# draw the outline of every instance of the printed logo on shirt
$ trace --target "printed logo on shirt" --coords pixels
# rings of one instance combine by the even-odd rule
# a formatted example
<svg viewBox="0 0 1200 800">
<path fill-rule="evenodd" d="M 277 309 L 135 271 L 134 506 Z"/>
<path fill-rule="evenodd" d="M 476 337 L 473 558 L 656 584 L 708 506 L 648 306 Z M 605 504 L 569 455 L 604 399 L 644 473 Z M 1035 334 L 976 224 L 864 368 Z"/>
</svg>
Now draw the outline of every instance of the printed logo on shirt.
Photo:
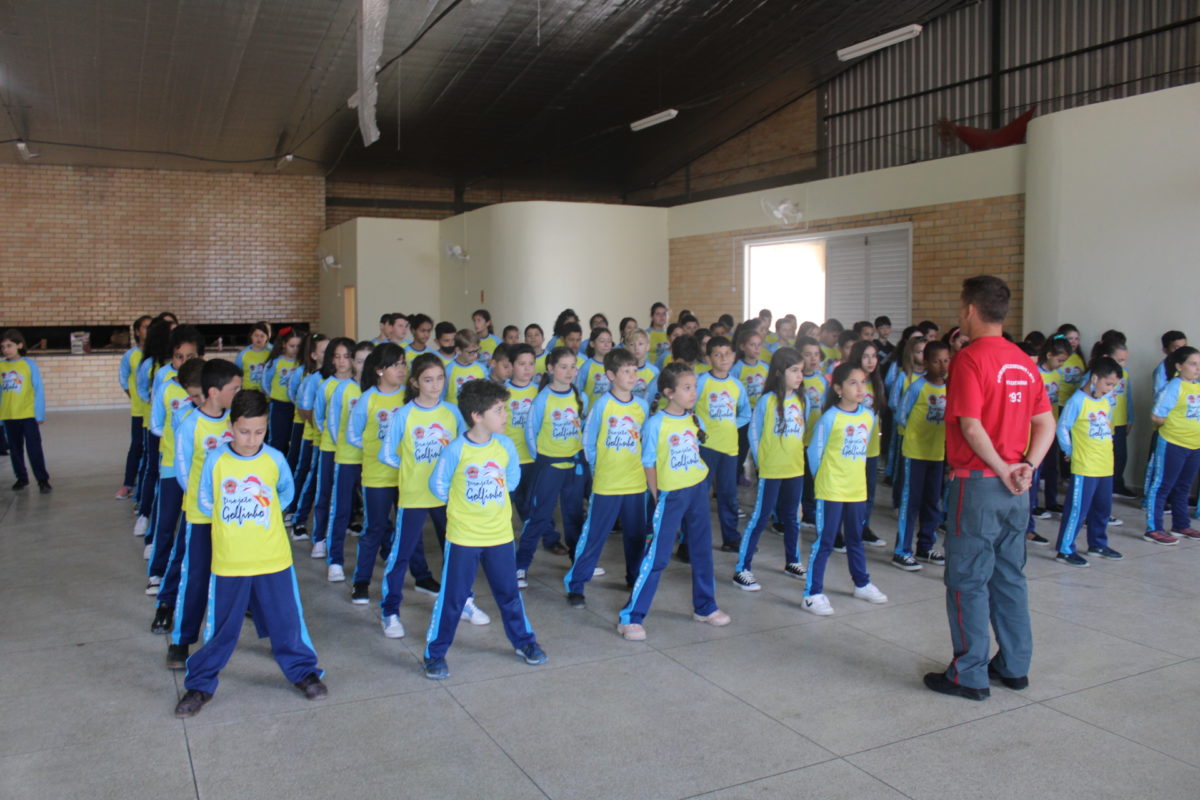
<svg viewBox="0 0 1200 800">
<path fill-rule="evenodd" d="M 1066 383 L 1073 386 L 1079 384 L 1081 380 L 1083 372 L 1081 368 L 1074 366 L 1064 366 L 1062 369 L 1064 381 Z"/>
<path fill-rule="evenodd" d="M 489 461 L 481 466 L 476 464 L 468 464 L 464 470 L 464 476 L 466 481 L 465 498 L 468 502 L 484 507 L 491 501 L 503 505 L 506 494 L 505 486 L 506 482 L 505 473 L 502 467 L 494 461 Z"/>
<path fill-rule="evenodd" d="M 551 413 L 551 435 L 553 439 L 566 441 L 580 436 L 580 424 L 578 414 L 575 408 L 570 406 L 555 410 Z"/>
<path fill-rule="evenodd" d="M 17 392 L 21 391 L 23 384 L 23 378 L 20 372 L 14 370 L 3 373 L 0 383 L 0 390 L 7 392 Z"/>
<path fill-rule="evenodd" d="M 461 389 L 465 383 L 476 379 L 477 376 L 473 374 L 458 374 L 455 378 L 456 391 Z"/>
<path fill-rule="evenodd" d="M 1200 394 L 1187 394 L 1186 399 L 1187 405 L 1185 413 L 1185 419 L 1194 421 L 1200 420 Z"/>
<path fill-rule="evenodd" d="M 864 397 L 863 405 L 870 410 L 874 410 L 875 406 L 875 400 L 874 396 L 872 392 L 867 392 Z"/>
<path fill-rule="evenodd" d="M 278 378 L 277 379 L 278 384 L 282 386 L 287 386 L 292 375 L 296 368 L 282 368 L 277 371 Z"/>
<path fill-rule="evenodd" d="M 632 394 L 640 398 L 645 399 L 649 384 L 645 379 L 639 376 L 635 385 L 632 391 Z"/>
<path fill-rule="evenodd" d="M 249 378 L 250 382 L 261 385 L 263 377 L 265 373 L 266 365 L 265 361 L 260 363 L 252 364 L 249 368 Z"/>
<path fill-rule="evenodd" d="M 427 427 L 418 425 L 413 431 L 414 446 L 413 448 L 415 461 L 419 463 L 435 463 L 442 450 L 450 441 L 449 432 L 440 424 L 435 422 Z"/>
<path fill-rule="evenodd" d="M 593 385 L 593 394 L 597 396 L 601 396 L 609 391 L 611 384 L 606 373 L 602 372 L 596 375 Z"/>
<path fill-rule="evenodd" d="M 845 428 L 841 454 L 843 458 L 854 459 L 865 459 L 868 447 L 868 436 L 870 428 L 865 422 L 857 425 L 849 425 Z"/>
<path fill-rule="evenodd" d="M 750 399 L 757 399 L 762 395 L 765 383 L 765 376 L 758 372 L 746 374 L 743 379 L 743 383 Z"/>
<path fill-rule="evenodd" d="M 173 398 L 170 403 L 170 407 L 172 411 L 177 410 L 180 406 L 183 401 L 179 398 Z"/>
<path fill-rule="evenodd" d="M 817 386 L 809 385 L 804 390 L 806 395 L 808 408 L 816 410 L 820 408 L 822 400 L 821 391 Z"/>
<path fill-rule="evenodd" d="M 732 396 L 728 391 L 723 390 L 719 392 L 715 391 L 708 393 L 708 416 L 715 422 L 730 421 L 734 419 L 734 402 Z"/>
<path fill-rule="evenodd" d="M 610 415 L 607 421 L 607 430 L 604 444 L 607 449 L 614 450 L 625 450 L 636 452 L 640 438 L 640 426 L 631 416 L 627 415 L 622 416 Z"/>
<path fill-rule="evenodd" d="M 232 441 L 233 436 L 231 431 L 226 431 L 218 435 L 211 434 L 204 437 L 202 444 L 205 451 L 211 451 L 216 449 L 223 443 Z"/>
<path fill-rule="evenodd" d="M 804 433 L 804 420 L 802 410 L 798 404 L 790 403 L 785 408 L 784 413 L 783 428 L 780 430 L 777 417 L 775 430 L 776 434 L 783 437 L 801 437 Z"/>
<path fill-rule="evenodd" d="M 1049 403 L 1054 406 L 1058 406 L 1059 402 L 1060 387 L 1057 381 L 1050 381 L 1045 383 Z"/>
<path fill-rule="evenodd" d="M 689 429 L 680 434 L 671 434 L 668 439 L 669 453 L 669 466 L 672 470 L 685 472 L 701 464 L 699 443 L 694 432 Z"/>
<path fill-rule="evenodd" d="M 381 409 L 376 413 L 377 433 L 379 441 L 384 441 L 386 438 L 390 421 L 391 411 L 387 409 Z"/>
<path fill-rule="evenodd" d="M 925 418 L 927 422 L 938 424 L 944 423 L 945 416 L 946 398 L 944 395 L 936 395 L 932 394 L 928 396 L 928 409 Z"/>
<path fill-rule="evenodd" d="M 231 478 L 224 481 L 222 485 L 224 496 L 221 503 L 220 516 L 222 522 L 242 524 L 251 523 L 267 527 L 269 523 L 272 489 L 264 484 L 258 476 L 251 475 L 241 480 Z"/>
<path fill-rule="evenodd" d="M 509 403 L 510 423 L 514 428 L 524 428 L 526 422 L 533 402 L 532 398 L 524 397 L 526 398 L 511 399 Z"/>
<path fill-rule="evenodd" d="M 1089 427 L 1088 432 L 1089 438 L 1097 440 L 1104 440 L 1111 439 L 1111 429 L 1110 420 L 1107 412 L 1101 410 L 1090 412 L 1088 418 Z"/>
</svg>

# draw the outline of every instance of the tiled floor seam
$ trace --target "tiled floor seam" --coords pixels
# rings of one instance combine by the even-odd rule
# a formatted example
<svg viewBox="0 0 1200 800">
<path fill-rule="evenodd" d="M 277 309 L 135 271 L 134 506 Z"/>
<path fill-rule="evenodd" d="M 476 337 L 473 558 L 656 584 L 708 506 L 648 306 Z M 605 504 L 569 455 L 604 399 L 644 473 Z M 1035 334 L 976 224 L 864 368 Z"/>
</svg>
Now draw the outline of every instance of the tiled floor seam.
<svg viewBox="0 0 1200 800">
<path fill-rule="evenodd" d="M 1117 737 L 1123 740 L 1152 751 L 1200 772 L 1200 763 L 1193 763 L 1161 750 L 1153 746 L 1137 740 L 1118 732 L 1109 730 L 1093 722 L 1078 717 L 1066 711 L 1045 704 L 1045 701 L 1037 701 L 1038 705 L 1044 706 L 1047 710 L 1055 712 L 1080 723 Z"/>
<path fill-rule="evenodd" d="M 763 775 L 735 783 L 714 788 L 695 794 L 689 795 L 679 798 L 679 800 L 695 800 L 732 789 L 762 781 L 776 778 L 821 765 L 843 760 L 837 757 L 829 759 L 767 775 Z"/>
<path fill-rule="evenodd" d="M 185 748 L 187 752 L 189 771 L 192 779 L 193 787 L 197 800 L 200 798 L 200 794 L 197 776 L 186 721 L 181 720 L 180 725 L 183 735 Z M 175 681 L 176 691 L 177 697 L 181 688 L 181 676 L 177 671 L 173 676 Z"/>
</svg>

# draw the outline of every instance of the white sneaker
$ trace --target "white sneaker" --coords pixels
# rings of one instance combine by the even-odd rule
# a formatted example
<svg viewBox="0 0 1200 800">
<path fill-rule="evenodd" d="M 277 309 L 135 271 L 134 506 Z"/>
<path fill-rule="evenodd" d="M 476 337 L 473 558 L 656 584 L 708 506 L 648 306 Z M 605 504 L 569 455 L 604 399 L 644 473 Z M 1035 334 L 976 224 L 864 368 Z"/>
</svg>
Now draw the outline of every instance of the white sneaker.
<svg viewBox="0 0 1200 800">
<path fill-rule="evenodd" d="M 602 576 L 606 575 L 606 571 L 603 567 L 597 566 L 593 571 L 593 578 Z"/>
<path fill-rule="evenodd" d="M 309 535 L 306 533 L 298 533 L 294 525 L 287 528 L 291 541 L 301 541 L 309 539 Z"/>
<path fill-rule="evenodd" d="M 153 543 L 144 546 L 143 553 L 143 559 L 148 561 L 152 557 L 154 547 Z"/>
<path fill-rule="evenodd" d="M 489 624 L 491 620 L 489 616 L 475 605 L 473 598 L 468 598 L 463 608 L 461 615 L 461 620 L 466 621 L 473 625 L 480 626 Z"/>
<path fill-rule="evenodd" d="M 325 541 L 323 540 L 314 543 L 310 554 L 311 558 L 316 559 L 325 558 L 327 554 L 327 546 Z"/>
<path fill-rule="evenodd" d="M 735 574 L 732 581 L 735 586 L 746 591 L 753 592 L 760 591 L 762 587 L 757 581 L 753 573 L 748 570 L 744 570 Z"/>
<path fill-rule="evenodd" d="M 527 576 L 527 571 L 519 568 L 516 572 L 516 577 L 517 587 L 520 589 L 524 589 L 528 587 Z"/>
<path fill-rule="evenodd" d="M 856 598 L 865 600 L 873 604 L 882 604 L 887 602 L 888 598 L 873 583 L 869 583 L 862 587 L 857 587 L 852 594 Z"/>
<path fill-rule="evenodd" d="M 146 516 L 138 516 L 133 531 L 133 535 L 136 537 L 144 537 L 149 523 L 149 518 Z"/>
<path fill-rule="evenodd" d="M 292 526 L 294 518 L 294 512 L 290 512 L 284 515 L 284 524 L 288 527 Z"/>
<path fill-rule="evenodd" d="M 334 564 L 330 564 L 327 569 L 327 580 L 330 582 L 342 582 L 346 579 L 342 565 Z"/>
<path fill-rule="evenodd" d="M 826 594 L 817 594 L 811 596 L 805 597 L 802 602 L 802 608 L 807 611 L 814 614 L 823 616 L 835 613 Z"/>
<path fill-rule="evenodd" d="M 161 580 L 160 576 L 150 576 L 144 593 L 149 596 L 157 596 Z"/>
<path fill-rule="evenodd" d="M 399 639 L 405 637 L 405 630 L 398 615 L 389 615 L 381 618 L 381 624 L 384 636 L 393 639 Z"/>
<path fill-rule="evenodd" d="M 1114 527 L 1123 525 L 1123 520 L 1110 516 L 1108 521 L 1108 525 Z"/>
</svg>

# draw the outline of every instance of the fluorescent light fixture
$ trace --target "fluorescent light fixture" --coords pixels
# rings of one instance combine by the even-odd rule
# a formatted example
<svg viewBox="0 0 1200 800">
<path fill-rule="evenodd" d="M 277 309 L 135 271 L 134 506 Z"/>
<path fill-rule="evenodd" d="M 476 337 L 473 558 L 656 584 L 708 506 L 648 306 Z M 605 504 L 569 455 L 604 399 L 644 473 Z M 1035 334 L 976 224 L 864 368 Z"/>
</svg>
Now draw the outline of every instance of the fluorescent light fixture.
<svg viewBox="0 0 1200 800">
<path fill-rule="evenodd" d="M 922 32 L 923 28 L 918 24 L 914 24 L 891 31 L 836 51 L 838 59 L 842 61 L 848 61 L 916 37 Z"/>
<path fill-rule="evenodd" d="M 633 122 L 630 125 L 631 130 L 636 132 L 674 119 L 679 113 L 677 109 L 668 109 L 663 111 Z"/>
<path fill-rule="evenodd" d="M 294 159 L 294 155 L 291 153 L 287 153 L 278 160 L 275 166 L 276 170 L 282 169 L 291 163 Z"/>
<path fill-rule="evenodd" d="M 32 152 L 26 142 L 22 140 L 18 140 L 15 144 L 17 151 L 24 160 L 30 160 L 39 156 L 39 154 Z"/>
</svg>

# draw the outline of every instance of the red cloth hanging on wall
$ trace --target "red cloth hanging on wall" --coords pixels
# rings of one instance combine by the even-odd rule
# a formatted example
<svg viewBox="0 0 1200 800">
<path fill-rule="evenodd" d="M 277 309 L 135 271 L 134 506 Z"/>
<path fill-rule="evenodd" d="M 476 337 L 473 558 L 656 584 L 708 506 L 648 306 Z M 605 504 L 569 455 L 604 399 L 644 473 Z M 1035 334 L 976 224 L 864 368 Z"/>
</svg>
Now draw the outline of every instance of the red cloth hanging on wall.
<svg viewBox="0 0 1200 800">
<path fill-rule="evenodd" d="M 943 118 L 937 121 L 941 138 L 948 144 L 957 138 L 965 143 L 972 152 L 1025 143 L 1028 125 L 1036 110 L 1036 104 L 1002 128 L 995 130 L 983 129 L 955 124 Z"/>
</svg>

